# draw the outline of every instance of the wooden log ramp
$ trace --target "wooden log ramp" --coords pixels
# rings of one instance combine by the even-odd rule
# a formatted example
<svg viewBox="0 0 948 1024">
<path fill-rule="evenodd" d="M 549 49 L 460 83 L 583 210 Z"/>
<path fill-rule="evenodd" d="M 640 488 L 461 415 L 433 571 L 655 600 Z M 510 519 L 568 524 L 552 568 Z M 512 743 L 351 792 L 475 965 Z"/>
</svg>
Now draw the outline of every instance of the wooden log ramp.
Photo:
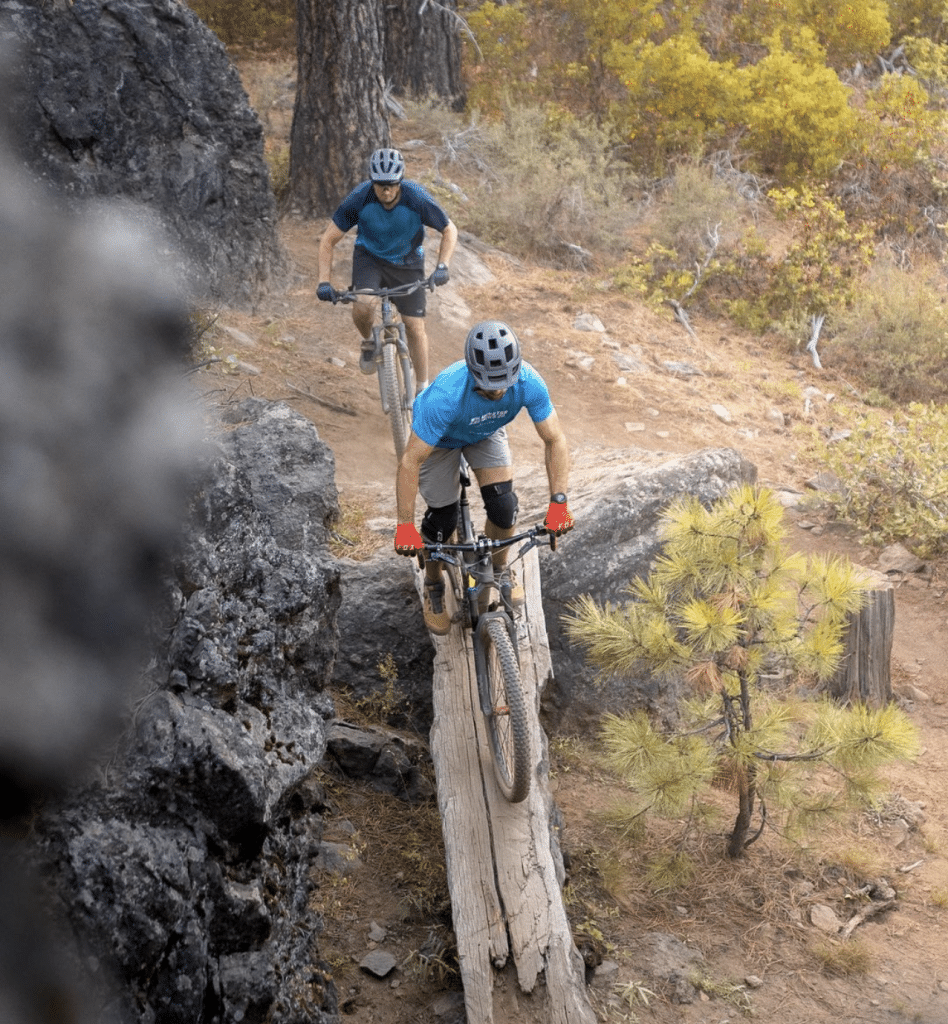
<svg viewBox="0 0 948 1024">
<path fill-rule="evenodd" d="M 525 591 L 525 604 L 516 615 L 521 675 L 531 723 L 531 745 L 535 767 L 529 796 L 519 804 L 507 803 L 495 781 L 485 724 L 479 706 L 471 640 L 456 618 L 448 636 L 431 636 L 436 651 L 433 669 L 433 722 L 430 739 L 444 839 L 448 881 L 468 1024 L 507 1024 L 512 1021 L 535 1021 L 545 1024 L 595 1024 L 596 1017 L 588 997 L 583 960 L 573 942 L 561 891 L 561 863 L 552 834 L 553 802 L 549 787 L 548 744 L 538 716 L 541 691 L 553 672 L 543 612 L 537 549 L 530 550 L 518 563 Z M 458 610 L 450 585 L 445 594 L 452 614 Z M 416 588 L 422 594 L 424 574 L 416 568 Z"/>
</svg>

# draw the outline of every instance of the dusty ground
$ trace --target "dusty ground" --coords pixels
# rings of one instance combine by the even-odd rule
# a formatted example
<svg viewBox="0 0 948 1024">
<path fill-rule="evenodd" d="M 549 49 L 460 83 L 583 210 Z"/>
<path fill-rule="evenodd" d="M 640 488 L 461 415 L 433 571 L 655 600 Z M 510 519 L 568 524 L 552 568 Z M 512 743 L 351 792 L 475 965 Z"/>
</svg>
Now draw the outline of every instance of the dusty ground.
<svg viewBox="0 0 948 1024">
<path fill-rule="evenodd" d="M 599 814 L 616 796 L 616 786 L 579 739 L 553 738 L 555 797 L 565 816 L 565 845 L 573 863 L 566 896 L 575 935 L 618 966 L 590 989 L 601 1020 L 724 1024 L 745 1016 L 775 1024 L 948 1022 L 948 803 L 944 797 L 948 763 L 948 697 L 945 584 L 936 568 L 898 584 L 892 679 L 923 739 L 918 761 L 889 772 L 890 805 L 879 813 L 861 815 L 801 847 L 768 832 L 741 865 L 722 861 L 720 835 L 688 848 L 700 865 L 699 876 L 683 889 L 657 892 L 645 881 L 642 850 L 611 835 Z M 595 276 L 538 269 L 489 253 L 481 255 L 492 279 L 477 285 L 459 258 L 453 283 L 431 300 L 428 326 L 433 370 L 460 358 L 466 323 L 489 317 L 507 319 L 521 334 L 526 356 L 547 379 L 576 461 L 595 456 L 595 448 L 631 446 L 678 453 L 709 446 L 732 446 L 757 465 L 761 482 L 800 491 L 816 470 L 804 427 L 838 425 L 846 385 L 799 359 L 710 322 L 695 322 L 696 339 L 675 322 L 598 287 Z M 451 931 L 435 811 L 394 806 L 326 779 L 337 812 L 327 837 L 355 846 L 361 857 L 348 876 L 326 876 L 318 894 L 328 924 L 319 944 L 337 979 L 343 1012 L 356 1021 L 383 1024 L 459 1020 L 457 981 L 436 953 Z M 374 379 L 358 373 L 355 335 L 347 310 L 315 302 L 316 243 L 323 225 L 287 223 L 282 233 L 294 266 L 294 282 L 251 314 L 225 310 L 207 340 L 227 360 L 202 370 L 202 386 L 225 402 L 251 394 L 284 400 L 312 420 L 335 454 L 339 493 L 355 534 L 361 518 L 393 517 L 394 451 Z M 675 1004 L 670 991 L 652 976 L 648 934 L 670 933 L 704 955 L 702 990 L 690 1005 Z M 810 923 L 810 907 L 827 903 L 846 921 L 860 904 L 857 888 L 883 877 L 898 892 L 898 908 L 858 926 L 847 943 L 827 936 Z M 788 513 L 788 544 L 799 549 L 841 552 L 870 567 L 878 555 L 817 511 L 805 513 L 812 530 Z M 520 477 L 542 473 L 536 435 L 525 417 L 510 431 Z M 360 970 L 358 960 L 375 947 L 394 953 L 400 965 L 382 981 Z M 925 819 L 907 831 L 898 812 L 900 800 L 921 803 Z M 607 327 L 606 336 L 573 329 L 582 312 L 595 313 Z M 641 359 L 640 372 L 617 371 L 613 344 Z M 701 374 L 670 373 L 665 362 L 688 363 Z M 658 826 L 648 840 L 653 855 L 664 834 Z M 710 407 L 725 405 L 732 420 L 724 423 Z M 574 352 L 595 358 L 585 370 Z M 771 418 L 774 408 L 785 414 L 785 426 Z M 335 283 L 345 284 L 342 258 Z M 568 541 L 580 543 L 582 523 Z"/>
</svg>

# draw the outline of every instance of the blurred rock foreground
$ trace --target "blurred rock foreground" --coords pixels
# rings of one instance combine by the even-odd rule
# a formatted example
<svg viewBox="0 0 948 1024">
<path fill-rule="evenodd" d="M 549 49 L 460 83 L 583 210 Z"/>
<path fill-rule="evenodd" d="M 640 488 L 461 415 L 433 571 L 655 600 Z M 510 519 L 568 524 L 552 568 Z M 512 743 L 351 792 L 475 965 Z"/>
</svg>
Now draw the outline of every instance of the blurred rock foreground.
<svg viewBox="0 0 948 1024">
<path fill-rule="evenodd" d="M 331 456 L 308 422 L 284 409 L 247 408 L 244 423 L 221 427 L 186 388 L 189 281 L 182 278 L 178 244 L 154 209 L 128 202 L 105 203 L 101 161 L 123 146 L 104 147 L 101 117 L 87 136 L 77 108 L 73 135 L 66 131 L 67 91 L 79 72 L 41 75 L 31 59 L 32 85 L 49 120 L 24 141 L 51 146 L 43 172 L 4 149 L 0 156 L 0 610 L 0 771 L 3 829 L 0 845 L 0 1019 L 9 1024 L 38 1021 L 205 1021 L 334 1019 L 335 996 L 313 950 L 318 923 L 308 905 L 309 869 L 319 832 L 308 819 L 322 795 L 308 780 L 323 756 L 329 701 L 321 695 L 334 656 L 338 571 L 325 553 L 326 525 L 337 513 Z M 79 5 L 41 18 L 36 7 L 4 4 L 5 26 L 33 32 L 39 53 L 54 25 L 101 15 L 111 32 L 124 25 L 140 59 L 169 43 L 155 30 L 154 7 Z M 125 59 L 120 49 L 82 58 L 106 77 Z M 238 157 L 211 134 L 204 148 L 230 166 Z M 172 27 L 191 26 L 184 8 L 167 5 Z M 233 267 L 224 254 L 216 282 L 223 288 Z M 141 80 L 171 80 L 140 63 Z M 80 49 L 97 33 L 88 25 Z M 227 245 L 242 250 L 237 230 Z M 82 153 L 65 143 L 84 139 Z"/>
</svg>

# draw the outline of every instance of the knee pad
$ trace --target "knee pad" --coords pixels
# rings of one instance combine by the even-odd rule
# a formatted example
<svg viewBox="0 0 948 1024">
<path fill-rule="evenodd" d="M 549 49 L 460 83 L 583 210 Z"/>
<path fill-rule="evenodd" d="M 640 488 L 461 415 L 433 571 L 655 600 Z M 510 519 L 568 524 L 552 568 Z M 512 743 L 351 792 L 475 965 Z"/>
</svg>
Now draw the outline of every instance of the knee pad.
<svg viewBox="0 0 948 1024">
<path fill-rule="evenodd" d="M 455 502 L 450 505 L 436 508 L 428 507 L 422 520 L 421 532 L 425 540 L 432 542 L 447 542 L 456 529 L 459 513 L 459 503 Z"/>
<path fill-rule="evenodd" d="M 499 483 L 486 485 L 480 488 L 488 520 L 495 526 L 502 529 L 510 529 L 515 525 L 519 506 L 519 498 L 513 490 L 513 482 L 508 480 Z"/>
</svg>

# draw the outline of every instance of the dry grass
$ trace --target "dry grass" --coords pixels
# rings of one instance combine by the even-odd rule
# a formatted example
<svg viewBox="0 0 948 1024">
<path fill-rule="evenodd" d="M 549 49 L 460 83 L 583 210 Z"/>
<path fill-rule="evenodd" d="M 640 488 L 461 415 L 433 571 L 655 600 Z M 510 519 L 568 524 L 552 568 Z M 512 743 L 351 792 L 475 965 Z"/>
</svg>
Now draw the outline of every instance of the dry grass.
<svg viewBox="0 0 948 1024">
<path fill-rule="evenodd" d="M 856 939 L 843 942 L 822 941 L 813 946 L 813 954 L 821 965 L 822 969 L 828 974 L 838 977 L 859 977 L 868 974 L 872 965 L 872 956 L 868 946 Z"/>
<path fill-rule="evenodd" d="M 369 529 L 366 521 L 376 513 L 373 504 L 367 499 L 356 497 L 346 499 L 340 502 L 341 514 L 334 527 L 329 549 L 335 557 L 363 561 L 369 560 L 386 545 L 387 541 L 381 534 Z"/>
</svg>

